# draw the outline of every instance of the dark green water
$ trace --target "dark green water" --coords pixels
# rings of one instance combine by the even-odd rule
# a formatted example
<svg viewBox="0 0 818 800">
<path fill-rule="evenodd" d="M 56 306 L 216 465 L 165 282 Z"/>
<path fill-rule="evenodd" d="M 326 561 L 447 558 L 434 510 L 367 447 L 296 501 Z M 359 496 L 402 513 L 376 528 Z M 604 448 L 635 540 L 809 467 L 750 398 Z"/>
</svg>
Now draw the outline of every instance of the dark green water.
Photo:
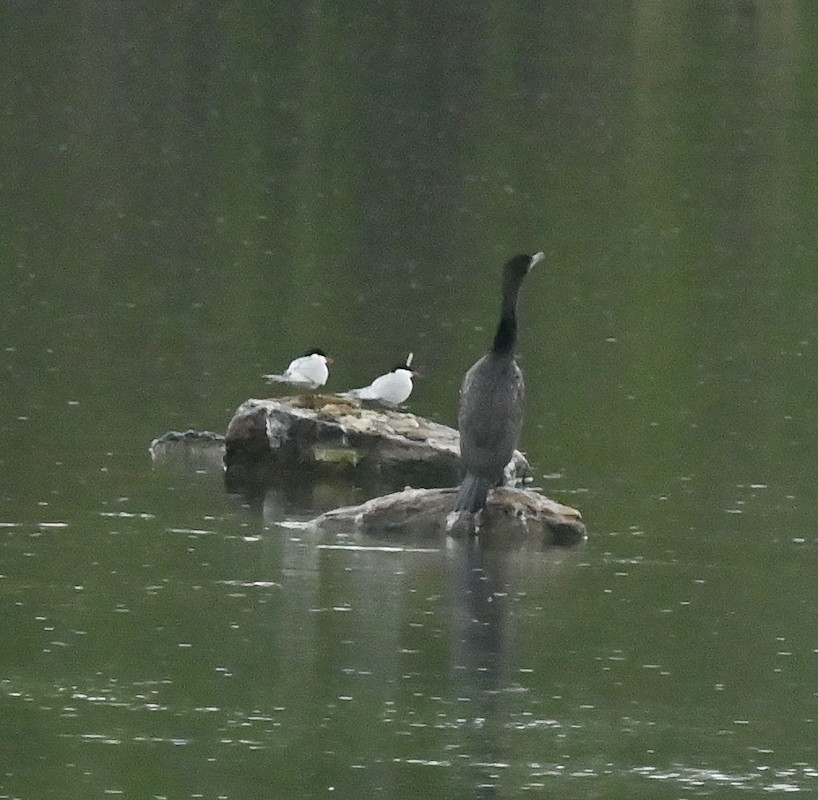
<svg viewBox="0 0 818 800">
<path fill-rule="evenodd" d="M 174 4 L 161 13 L 112 5 L 6 4 L 0 14 L 0 275 L 0 619 L 0 798 L 402 798 L 455 797 L 664 798 L 781 796 L 818 790 L 818 423 L 818 160 L 818 8 L 808 2 L 667 2 L 634 3 L 444 4 Z M 294 493 L 248 499 L 226 493 L 217 465 L 151 466 L 150 439 L 170 429 L 223 429 L 238 404 L 267 390 L 260 377 L 316 344 L 336 357 L 329 388 L 359 386 L 413 350 L 422 373 L 410 409 L 451 424 L 461 374 L 488 344 L 496 312 L 498 267 L 513 252 L 547 253 L 523 290 L 520 352 L 530 396 L 523 445 L 547 494 L 582 509 L 591 537 L 579 550 L 486 552 L 443 541 L 422 547 L 326 537 L 272 522 L 311 515 L 362 493 L 356 486 L 301 485 Z"/>
</svg>

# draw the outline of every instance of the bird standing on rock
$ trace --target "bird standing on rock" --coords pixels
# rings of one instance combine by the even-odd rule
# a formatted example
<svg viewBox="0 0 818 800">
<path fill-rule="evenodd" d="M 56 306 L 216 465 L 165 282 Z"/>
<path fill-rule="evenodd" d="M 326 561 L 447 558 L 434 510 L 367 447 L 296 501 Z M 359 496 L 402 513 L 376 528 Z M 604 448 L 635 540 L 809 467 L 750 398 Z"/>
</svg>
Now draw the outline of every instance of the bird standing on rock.
<svg viewBox="0 0 818 800">
<path fill-rule="evenodd" d="M 544 252 L 531 255 L 517 255 L 504 265 L 500 318 L 491 349 L 466 372 L 461 386 L 458 419 L 460 438 L 461 461 L 465 469 L 465 475 L 459 489 L 454 511 L 478 512 L 485 507 L 489 489 L 501 483 L 504 469 L 510 460 L 517 445 L 523 419 L 524 379 L 513 353 L 517 338 L 517 300 L 523 280 L 533 266 L 544 259 Z"/>
<path fill-rule="evenodd" d="M 366 400 L 375 401 L 388 406 L 397 406 L 405 402 L 409 397 L 413 389 L 412 378 L 419 374 L 411 369 L 411 363 L 414 355 L 410 352 L 405 363 L 397 365 L 390 371 L 374 379 L 370 385 L 344 393 L 343 396 Z"/>
<path fill-rule="evenodd" d="M 314 349 L 293 360 L 283 374 L 272 374 L 262 376 L 270 383 L 285 383 L 302 388 L 315 389 L 324 385 L 328 379 L 329 373 L 328 365 L 332 363 L 332 359 L 321 349 Z"/>
</svg>

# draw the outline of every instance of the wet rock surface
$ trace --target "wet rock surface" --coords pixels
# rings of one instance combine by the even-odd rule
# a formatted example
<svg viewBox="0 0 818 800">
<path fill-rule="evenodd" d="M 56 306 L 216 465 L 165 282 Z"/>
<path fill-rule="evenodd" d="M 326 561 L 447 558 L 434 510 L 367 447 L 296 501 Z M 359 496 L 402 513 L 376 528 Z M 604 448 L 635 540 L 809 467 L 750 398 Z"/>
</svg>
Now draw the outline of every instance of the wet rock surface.
<svg viewBox="0 0 818 800">
<path fill-rule="evenodd" d="M 439 537 L 446 535 L 477 535 L 486 540 L 501 538 L 508 543 L 533 538 L 545 545 L 577 545 L 588 537 L 580 514 L 577 510 L 553 501 L 533 490 L 502 487 L 491 491 L 486 508 L 479 515 L 463 514 L 456 516 L 452 513 L 457 490 L 453 488 L 435 489 L 409 489 L 375 498 L 359 505 L 331 510 L 310 521 L 309 526 L 332 532 L 354 532 L 386 537 L 394 536 Z"/>
</svg>

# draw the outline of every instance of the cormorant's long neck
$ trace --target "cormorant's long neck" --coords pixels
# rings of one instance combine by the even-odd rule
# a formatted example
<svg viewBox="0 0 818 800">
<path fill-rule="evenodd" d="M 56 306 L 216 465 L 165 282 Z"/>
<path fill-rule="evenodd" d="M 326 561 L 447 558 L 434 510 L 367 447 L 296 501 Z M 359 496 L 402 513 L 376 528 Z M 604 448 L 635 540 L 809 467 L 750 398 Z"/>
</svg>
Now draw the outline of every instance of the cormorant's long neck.
<svg viewBox="0 0 818 800">
<path fill-rule="evenodd" d="M 501 315 L 492 346 L 492 352 L 496 354 L 505 355 L 513 353 L 517 338 L 517 301 L 521 280 L 508 282 L 503 288 Z"/>
<path fill-rule="evenodd" d="M 509 354 L 513 352 L 517 338 L 517 329 L 516 312 L 513 308 L 510 314 L 503 314 L 498 325 L 493 342 L 492 351 L 497 354 Z"/>
</svg>

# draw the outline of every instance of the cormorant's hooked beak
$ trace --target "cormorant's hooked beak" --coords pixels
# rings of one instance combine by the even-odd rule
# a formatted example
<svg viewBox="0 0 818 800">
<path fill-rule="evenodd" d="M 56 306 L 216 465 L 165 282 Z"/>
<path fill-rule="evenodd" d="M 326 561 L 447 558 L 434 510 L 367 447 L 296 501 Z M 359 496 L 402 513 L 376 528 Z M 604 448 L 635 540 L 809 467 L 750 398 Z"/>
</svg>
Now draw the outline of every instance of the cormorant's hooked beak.
<svg viewBox="0 0 818 800">
<path fill-rule="evenodd" d="M 531 256 L 531 264 L 530 262 L 529 270 L 533 268 L 536 264 L 545 259 L 545 255 L 543 251 L 540 251 Z"/>
</svg>

